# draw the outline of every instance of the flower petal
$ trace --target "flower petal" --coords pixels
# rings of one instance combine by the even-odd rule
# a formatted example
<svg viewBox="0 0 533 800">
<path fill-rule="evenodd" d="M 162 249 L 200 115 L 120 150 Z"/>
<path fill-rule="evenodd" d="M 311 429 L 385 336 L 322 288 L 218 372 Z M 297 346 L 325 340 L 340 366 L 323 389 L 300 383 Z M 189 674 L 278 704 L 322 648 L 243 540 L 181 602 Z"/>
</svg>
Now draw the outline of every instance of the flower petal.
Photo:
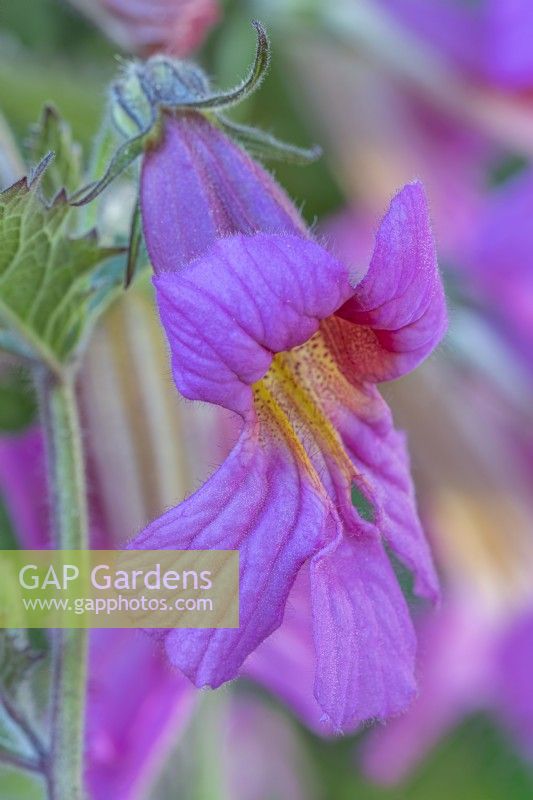
<svg viewBox="0 0 533 800">
<path fill-rule="evenodd" d="M 405 435 L 394 428 L 391 411 L 375 387 L 363 387 L 359 393 L 354 392 L 349 401 L 338 408 L 337 424 L 344 446 L 356 468 L 371 488 L 376 512 L 376 524 L 385 541 L 399 559 L 414 575 L 414 590 L 419 597 L 424 597 L 434 602 L 439 599 L 439 583 L 428 544 L 418 516 Z"/>
<path fill-rule="evenodd" d="M 315 558 L 311 568 L 312 590 L 308 570 L 301 571 L 289 596 L 283 623 L 245 662 L 242 673 L 264 685 L 292 709 L 304 723 L 321 736 L 355 731 L 362 723 L 374 718 L 383 718 L 405 709 L 412 699 L 415 690 L 414 671 L 415 640 L 407 608 L 385 554 L 377 541 L 366 538 L 360 541 L 333 545 Z"/>
<path fill-rule="evenodd" d="M 335 506 L 342 518 L 346 534 L 358 539 L 364 534 L 379 532 L 396 555 L 415 575 L 415 590 L 418 595 L 435 601 L 439 594 L 438 581 L 426 540 L 419 521 L 404 436 L 395 430 L 390 410 L 375 386 L 346 375 L 343 357 L 345 340 L 350 341 L 352 324 L 336 317 L 327 319 L 313 339 L 290 356 L 298 364 L 293 369 L 306 384 L 313 408 L 323 410 L 322 419 L 318 434 L 311 428 L 305 428 L 301 418 L 299 423 L 308 442 L 315 441 L 312 458 Z M 326 426 L 335 431 L 334 436 L 320 436 Z M 359 513 L 355 513 L 350 494 L 354 495 Z M 291 387 L 291 397 L 297 397 L 296 387 Z"/>
<path fill-rule="evenodd" d="M 406 185 L 394 198 L 377 232 L 375 248 L 368 271 L 351 298 L 337 314 L 355 325 L 344 338 L 338 353 L 344 353 L 343 358 L 347 374 L 378 382 L 396 378 L 412 370 L 432 352 L 444 334 L 447 322 L 444 294 L 437 266 L 435 247 L 430 224 L 427 201 L 422 185 L 418 182 Z"/>
<path fill-rule="evenodd" d="M 198 686 L 208 685 L 215 687 L 234 677 L 242 663 L 261 641 L 280 625 L 287 596 L 298 572 L 306 560 L 324 543 L 329 510 L 327 500 L 320 495 L 320 488 L 305 467 L 305 454 L 297 442 L 292 448 L 285 444 L 282 430 L 264 431 L 269 422 L 246 426 L 239 441 L 224 464 L 199 491 L 146 528 L 131 545 L 137 549 L 240 549 L 240 625 L 238 629 L 174 630 L 164 633 L 167 652 L 172 663 L 178 667 Z"/>
<path fill-rule="evenodd" d="M 217 22 L 220 12 L 217 0 L 95 0 L 80 0 L 79 4 L 88 15 L 93 17 L 107 35 L 123 47 L 136 53 L 145 56 L 153 52 L 167 52 L 183 58 L 199 46 L 212 26 Z"/>
<path fill-rule="evenodd" d="M 395 378 L 412 369 L 431 352 L 443 334 L 446 326 L 446 312 L 441 281 L 438 273 L 426 199 L 421 184 L 415 183 L 404 187 L 393 200 L 377 234 L 374 252 L 367 274 L 357 286 L 354 295 L 335 316 L 325 321 L 321 328 L 326 343 L 351 391 L 340 386 L 330 394 L 338 402 L 332 402 L 329 414 L 336 419 L 336 426 L 353 463 L 372 491 L 376 525 L 396 555 L 415 575 L 415 592 L 434 601 L 438 596 L 438 582 L 427 543 L 419 522 L 409 468 L 409 462 L 403 435 L 395 431 L 389 409 L 371 382 Z"/>
<path fill-rule="evenodd" d="M 195 691 L 185 677 L 173 672 L 149 639 L 137 630 L 117 630 L 101 629 L 91 631 L 90 644 L 90 670 L 87 694 L 89 712 L 86 732 L 87 778 L 92 800 L 106 800 L 111 797 L 127 800 L 134 800 L 146 792 L 189 719 L 196 699 Z"/>
<path fill-rule="evenodd" d="M 354 291 L 349 285 L 347 270 L 316 243 L 296 236 L 259 234 L 249 237 L 238 235 L 217 242 L 207 255 L 179 273 L 165 273 L 154 278 L 161 317 L 170 344 L 174 376 L 177 387 L 185 397 L 218 404 L 246 416 L 250 411 L 252 403 L 251 384 L 259 380 L 269 369 L 273 353 L 290 349 L 306 341 L 317 331 L 320 321 L 334 312 Z"/>
<path fill-rule="evenodd" d="M 45 453 L 44 440 L 41 429 L 36 425 L 18 434 L 0 436 L 0 489 L 15 530 L 20 546 L 26 549 L 46 549 L 49 545 L 49 511 L 47 505 L 45 478 Z"/>
<path fill-rule="evenodd" d="M 311 583 L 313 603 L 313 623 L 317 662 L 315 697 L 338 733 L 371 718 L 384 720 L 405 710 L 417 692 L 414 678 L 416 639 L 407 607 L 387 556 L 378 540 L 366 539 L 355 542 L 340 537 L 312 560 L 311 567 Z"/>
</svg>

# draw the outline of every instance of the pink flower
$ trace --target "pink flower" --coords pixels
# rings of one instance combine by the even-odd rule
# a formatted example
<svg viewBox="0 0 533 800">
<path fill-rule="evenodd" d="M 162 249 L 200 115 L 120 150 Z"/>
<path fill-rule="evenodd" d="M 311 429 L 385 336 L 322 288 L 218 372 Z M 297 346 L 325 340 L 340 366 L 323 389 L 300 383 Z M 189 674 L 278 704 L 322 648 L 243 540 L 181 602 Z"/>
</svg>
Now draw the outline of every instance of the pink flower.
<svg viewBox="0 0 533 800">
<path fill-rule="evenodd" d="M 496 652 L 493 706 L 517 741 L 526 757 L 533 761 L 533 691 L 531 691 L 531 676 L 533 672 L 533 608 L 518 617 L 503 635 Z"/>
<path fill-rule="evenodd" d="M 496 325 L 519 353 L 529 368 L 533 368 L 533 235 L 530 223 L 531 208 L 533 203 L 533 171 L 528 169 L 491 191 L 487 191 L 476 215 L 470 220 L 468 236 L 460 249 L 454 250 L 454 265 L 460 272 L 464 287 L 476 302 L 481 303 Z"/>
<path fill-rule="evenodd" d="M 409 372 L 433 350 L 445 330 L 446 316 L 424 191 L 418 182 L 404 187 L 393 200 L 381 224 L 369 266 L 356 276 L 308 237 L 293 207 L 269 176 L 243 152 L 197 113 L 165 118 L 164 140 L 145 155 L 142 169 L 141 204 L 146 244 L 156 275 L 154 279 L 160 314 L 169 342 L 175 383 L 184 397 L 220 405 L 242 418 L 240 438 L 227 459 L 202 489 L 149 525 L 130 545 L 135 548 L 238 549 L 241 557 L 239 630 L 168 630 L 165 639 L 167 655 L 198 686 L 216 686 L 236 676 L 248 656 L 282 623 L 288 596 L 298 575 L 309 587 L 305 611 L 315 646 L 313 693 L 327 728 L 337 731 L 353 728 L 366 718 L 384 718 L 405 708 L 415 692 L 414 671 L 415 641 L 407 608 L 384 548 L 385 543 L 414 572 L 417 593 L 434 599 L 438 584 L 417 516 L 403 437 L 394 430 L 389 412 L 374 384 Z M 351 503 L 354 492 L 360 511 Z"/>
<path fill-rule="evenodd" d="M 204 732 L 216 745 L 216 763 L 215 768 L 220 795 L 237 800 L 264 800 L 268 798 L 290 798 L 294 800 L 316 800 L 320 792 L 319 785 L 310 757 L 303 745 L 296 725 L 287 715 L 256 696 L 248 690 L 241 692 L 210 693 L 200 708 L 196 722 L 197 730 Z M 198 769 L 205 770 L 205 764 L 199 763 Z M 205 711 L 207 718 L 201 715 Z"/>
<path fill-rule="evenodd" d="M 72 0 L 82 11 L 92 18 L 102 27 L 106 34 L 124 48 L 140 55 L 148 55 L 154 52 L 165 52 L 181 57 L 187 56 L 200 45 L 210 29 L 219 20 L 218 0 Z"/>
<path fill-rule="evenodd" d="M 424 40 L 440 50 L 451 63 L 462 68 L 474 76 L 508 89 L 525 89 L 533 86 L 533 55 L 531 47 L 531 36 L 533 29 L 533 7 L 528 0 L 477 0 L 471 3 L 460 0 L 432 0 L 430 5 L 424 0 L 385 0 L 384 7 L 419 34 Z"/>
<path fill-rule="evenodd" d="M 459 0 L 377 0 L 360 4 L 355 0 L 325 5 L 320 9 L 323 26 L 314 43 L 299 42 L 296 76 L 329 147 L 329 153 L 349 197 L 373 213 L 399 184 L 416 175 L 424 182 L 431 200 L 435 228 L 442 254 L 447 257 L 452 248 L 461 247 L 470 230 L 470 218 L 477 214 L 491 169 L 512 155 L 532 156 L 533 118 L 529 88 L 533 83 L 533 64 L 529 44 L 533 28 L 533 6 L 526 0 L 481 0 L 472 3 Z M 335 39 L 347 45 L 348 51 L 335 46 Z"/>
</svg>

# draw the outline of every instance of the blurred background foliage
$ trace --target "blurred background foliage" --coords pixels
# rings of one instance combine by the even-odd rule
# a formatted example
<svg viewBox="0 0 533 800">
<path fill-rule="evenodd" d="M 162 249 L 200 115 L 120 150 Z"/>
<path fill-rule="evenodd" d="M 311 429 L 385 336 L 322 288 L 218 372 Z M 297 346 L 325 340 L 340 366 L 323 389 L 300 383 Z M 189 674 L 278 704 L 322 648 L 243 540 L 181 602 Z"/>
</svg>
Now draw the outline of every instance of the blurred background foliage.
<svg viewBox="0 0 533 800">
<path fill-rule="evenodd" d="M 0 107 L 19 144 L 25 143 L 30 126 L 37 120 L 45 103 L 53 102 L 72 127 L 75 136 L 88 150 L 102 117 L 106 98 L 106 86 L 119 66 L 121 54 L 93 26 L 60 0 L 2 0 L 0 7 Z M 342 800 L 476 800 L 530 800 L 533 796 L 533 769 L 520 758 L 506 734 L 489 716 L 477 715 L 465 721 L 453 734 L 443 741 L 404 784 L 387 790 L 366 783 L 358 774 L 356 759 L 357 736 L 326 743 L 298 726 L 299 735 L 315 771 L 318 798 Z M 271 72 L 262 90 L 238 109 L 237 118 L 261 126 L 302 147 L 314 142 L 314 133 L 302 114 L 284 73 L 287 66 L 277 49 L 275 33 L 273 37 L 274 58 Z M 243 73 L 255 49 L 246 6 L 238 0 L 225 3 L 223 24 L 215 29 L 201 55 L 201 61 L 220 86 L 232 85 Z M 343 204 L 341 191 L 329 169 L 325 158 L 307 168 L 276 164 L 274 172 L 302 209 L 309 223 L 337 211 Z M 23 429 L 34 413 L 34 401 L 24 385 L 24 377 L 10 371 L 0 377 L 0 431 Z M 3 798 L 32 800 L 41 796 L 38 784 L 30 777 L 5 770 L 1 777 Z M 174 776 L 171 762 L 152 796 L 168 798 Z M 0 504 L 0 526 L 3 543 L 9 542 L 9 520 Z M 203 789 L 202 800 L 218 796 Z M 265 748 L 264 757 L 267 762 L 270 754 Z"/>
</svg>

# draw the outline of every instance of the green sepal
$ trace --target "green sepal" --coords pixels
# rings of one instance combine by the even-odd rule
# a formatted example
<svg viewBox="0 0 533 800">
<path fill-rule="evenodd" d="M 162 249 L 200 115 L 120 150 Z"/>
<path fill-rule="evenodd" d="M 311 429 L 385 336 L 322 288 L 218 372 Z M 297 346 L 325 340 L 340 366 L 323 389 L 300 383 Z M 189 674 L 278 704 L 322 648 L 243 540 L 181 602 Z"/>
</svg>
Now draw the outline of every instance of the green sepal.
<svg viewBox="0 0 533 800">
<path fill-rule="evenodd" d="M 257 38 L 256 56 L 248 74 L 236 87 L 226 91 L 209 94 L 202 97 L 197 97 L 182 101 L 171 108 L 175 109 L 184 108 L 192 108 L 196 110 L 220 110 L 238 105 L 248 98 L 260 87 L 266 76 L 270 64 L 271 52 L 270 42 L 265 29 L 259 21 L 255 20 L 251 23 L 256 30 Z"/>
<path fill-rule="evenodd" d="M 273 160 L 305 166 L 314 162 L 322 155 L 322 150 L 318 145 L 311 148 L 300 148 L 289 143 L 283 142 L 267 132 L 237 123 L 222 115 L 213 115 L 213 121 L 220 126 L 227 135 L 241 144 L 252 155 L 257 157 L 261 160 Z"/>
<path fill-rule="evenodd" d="M 128 288 L 132 281 L 135 275 L 142 241 L 142 226 L 140 206 L 139 202 L 137 201 L 133 210 L 130 228 L 128 251 L 124 281 L 124 288 Z"/>
<path fill-rule="evenodd" d="M 153 140 L 154 132 L 144 133 L 122 144 L 115 152 L 102 178 L 97 181 L 90 184 L 82 189 L 70 198 L 70 205 L 77 207 L 82 206 L 90 202 L 100 195 L 110 184 L 112 181 L 125 171 L 142 152 L 150 145 Z"/>
</svg>

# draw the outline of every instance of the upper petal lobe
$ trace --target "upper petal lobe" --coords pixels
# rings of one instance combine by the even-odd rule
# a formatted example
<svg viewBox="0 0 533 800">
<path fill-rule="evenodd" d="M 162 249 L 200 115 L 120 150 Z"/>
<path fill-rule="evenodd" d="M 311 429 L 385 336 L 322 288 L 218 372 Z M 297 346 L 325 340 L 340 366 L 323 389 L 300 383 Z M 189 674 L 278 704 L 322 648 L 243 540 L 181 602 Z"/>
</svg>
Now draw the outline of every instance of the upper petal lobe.
<svg viewBox="0 0 533 800">
<path fill-rule="evenodd" d="M 412 370 L 432 352 L 444 334 L 447 323 L 445 300 L 438 268 L 426 197 L 421 184 L 415 183 L 406 186 L 394 197 L 377 233 L 375 246 L 368 271 L 356 288 L 354 295 L 339 311 L 339 316 L 355 324 L 343 341 L 344 360 L 351 375 L 376 382 L 394 379 Z"/>
<path fill-rule="evenodd" d="M 334 312 L 354 292 L 349 284 L 347 270 L 318 245 L 302 237 L 259 234 L 252 237 L 238 235 L 218 242 L 205 257 L 195 262 L 179 274 L 162 274 L 154 279 L 161 316 L 171 348 L 174 377 L 178 388 L 185 397 L 216 403 L 245 416 L 250 410 L 252 399 L 250 385 L 260 379 L 269 369 L 273 353 L 290 349 L 306 341 L 317 331 L 320 321 Z"/>
</svg>

